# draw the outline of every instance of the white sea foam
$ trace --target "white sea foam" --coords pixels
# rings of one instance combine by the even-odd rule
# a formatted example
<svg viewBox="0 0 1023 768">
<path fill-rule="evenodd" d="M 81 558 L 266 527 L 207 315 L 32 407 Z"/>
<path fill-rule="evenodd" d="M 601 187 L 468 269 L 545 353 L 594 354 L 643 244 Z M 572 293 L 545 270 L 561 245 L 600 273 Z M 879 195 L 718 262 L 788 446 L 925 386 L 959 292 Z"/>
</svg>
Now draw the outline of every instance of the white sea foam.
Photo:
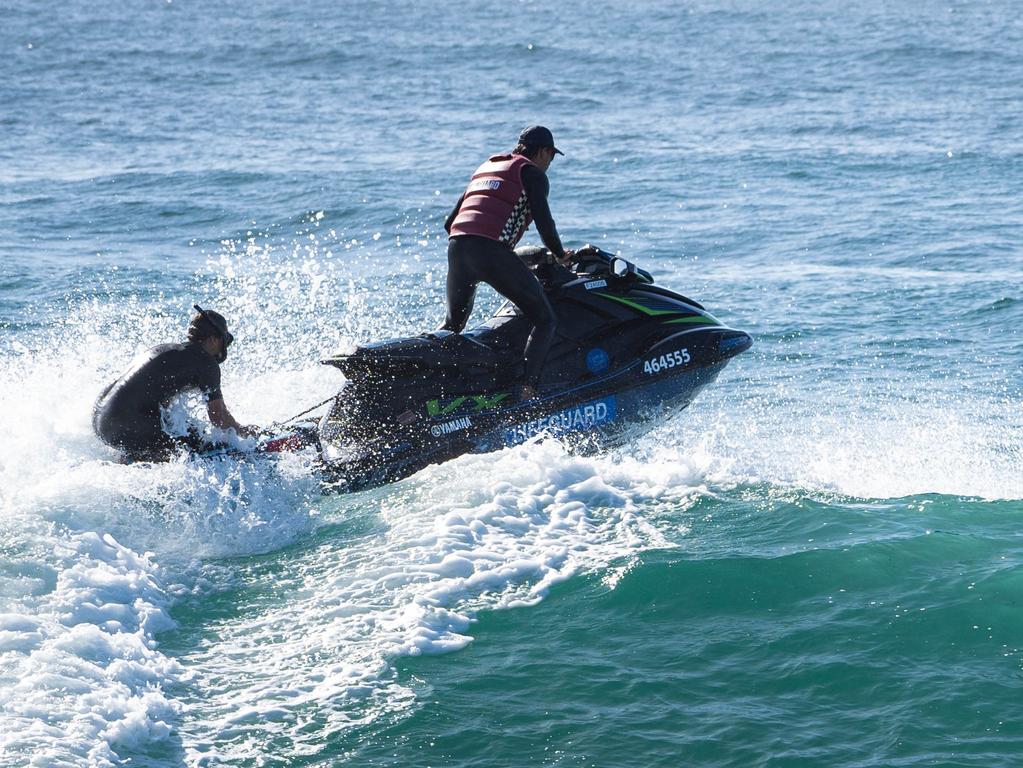
<svg viewBox="0 0 1023 768">
<path fill-rule="evenodd" d="M 160 467 L 130 467 L 95 461 L 66 469 L 49 482 L 20 489 L 3 531 L 5 550 L 12 553 L 0 561 L 0 697 L 0 755 L 12 755 L 13 765 L 119 765 L 126 756 L 164 744 L 174 752 L 182 709 L 167 690 L 187 682 L 188 674 L 179 662 L 161 653 L 157 636 L 175 626 L 169 611 L 177 597 L 208 589 L 203 562 L 208 556 L 249 554 L 281 547 L 312 527 L 306 491 L 312 486 L 307 466 L 280 464 L 272 469 L 224 460 L 211 462 L 179 462 Z M 124 546 L 110 531 L 133 542 Z M 290 470 L 300 472 L 298 479 L 289 483 Z"/>
<path fill-rule="evenodd" d="M 484 456 L 467 456 L 428 470 L 384 493 L 372 492 L 344 500 L 339 514 L 372 503 L 385 529 L 336 543 L 327 539 L 303 556 L 302 577 L 284 596 L 248 621 L 218 628 L 219 640 L 188 658 L 208 696 L 195 716 L 190 754 L 194 764 L 214 764 L 221 759 L 241 763 L 255 758 L 254 738 L 270 722 L 275 733 L 297 745 L 308 738 L 303 728 L 312 719 L 327 731 L 347 728 L 412 705 L 415 696 L 394 676 L 395 657 L 452 652 L 472 641 L 472 626 L 480 610 L 526 607 L 544 598 L 553 587 L 581 571 L 597 571 L 650 547 L 669 546 L 666 537 L 639 512 L 645 505 L 669 493 L 684 501 L 685 494 L 673 480 L 694 471 L 571 456 L 559 443 L 546 441 Z M 322 731 L 312 737 L 314 744 L 326 736 Z M 262 662 L 254 668 L 251 661 L 258 654 Z"/>
<path fill-rule="evenodd" d="M 148 556 L 140 555 L 120 545 L 113 537 L 85 532 L 55 539 L 46 566 L 57 576 L 52 589 L 41 595 L 6 595 L 9 612 L 0 616 L 0 754 L 11 765 L 119 765 L 119 751 L 166 740 L 180 708 L 163 689 L 185 677 L 181 665 L 160 653 L 153 637 L 173 624 L 167 612 L 169 598 L 160 584 L 159 569 Z"/>
<path fill-rule="evenodd" d="M 912 381 L 886 388 L 858 388 L 836 375 L 829 400 L 792 401 L 790 380 L 764 385 L 756 396 L 750 394 L 749 382 L 733 380 L 707 394 L 701 404 L 650 437 L 648 444 L 663 447 L 648 451 L 649 457 L 679 455 L 680 447 L 673 431 L 681 427 L 694 438 L 685 452 L 691 459 L 702 454 L 710 460 L 707 477 L 714 483 L 730 484 L 750 482 L 797 487 L 863 498 L 891 498 L 934 493 L 997 499 L 1023 499 L 1023 422 L 1014 401 L 958 397 L 938 392 L 910 395 Z"/>
</svg>

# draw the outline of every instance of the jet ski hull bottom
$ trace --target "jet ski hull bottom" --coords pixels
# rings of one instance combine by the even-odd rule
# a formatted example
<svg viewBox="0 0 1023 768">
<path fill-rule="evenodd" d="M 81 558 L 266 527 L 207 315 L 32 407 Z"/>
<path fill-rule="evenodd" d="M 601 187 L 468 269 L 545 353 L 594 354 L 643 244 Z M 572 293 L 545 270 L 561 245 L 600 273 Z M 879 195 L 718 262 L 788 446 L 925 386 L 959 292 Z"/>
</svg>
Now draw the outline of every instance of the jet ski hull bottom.
<svg viewBox="0 0 1023 768">
<path fill-rule="evenodd" d="M 574 393 L 575 397 L 555 396 L 490 412 L 464 412 L 460 415 L 447 414 L 433 419 L 426 430 L 420 425 L 389 436 L 386 440 L 364 442 L 337 439 L 322 441 L 321 470 L 325 484 L 334 490 L 353 491 L 402 479 L 430 465 L 444 462 L 463 454 L 490 452 L 522 444 L 534 439 L 557 438 L 578 449 L 597 450 L 612 447 L 656 427 L 689 405 L 702 389 L 714 381 L 726 363 L 722 362 L 636 386 L 586 397 L 586 392 Z"/>
</svg>

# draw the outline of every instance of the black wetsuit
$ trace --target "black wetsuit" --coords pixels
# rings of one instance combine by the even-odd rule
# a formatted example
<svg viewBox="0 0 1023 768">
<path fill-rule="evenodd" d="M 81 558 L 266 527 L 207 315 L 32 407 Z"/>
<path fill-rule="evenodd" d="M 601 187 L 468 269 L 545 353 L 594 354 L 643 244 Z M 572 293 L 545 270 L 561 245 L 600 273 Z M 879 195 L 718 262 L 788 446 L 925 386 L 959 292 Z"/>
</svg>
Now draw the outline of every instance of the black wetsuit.
<svg viewBox="0 0 1023 768">
<path fill-rule="evenodd" d="M 197 389 L 209 400 L 222 399 L 220 370 L 219 363 L 197 343 L 192 342 L 184 344 L 166 344 L 155 347 L 137 358 L 128 370 L 102 392 L 96 403 L 93 414 L 93 430 L 106 443 L 122 450 L 129 461 L 164 461 L 182 446 L 200 450 L 210 447 L 193 435 L 187 438 L 173 437 L 163 432 L 160 409 L 173 397 L 188 390 Z"/>
<path fill-rule="evenodd" d="M 471 313 L 478 284 L 484 281 L 516 305 L 534 326 L 524 350 L 525 366 L 525 384 L 537 387 L 543 365 L 555 336 L 557 323 L 555 314 L 538 280 L 507 244 L 484 237 L 473 235 L 460 235 L 450 239 L 448 247 L 447 297 L 448 313 L 443 328 L 458 333 L 463 329 Z M 564 257 L 564 250 L 548 205 L 549 182 L 545 173 L 536 166 L 527 165 L 522 168 L 522 179 L 534 224 L 545 246 L 557 257 Z M 445 223 L 445 229 L 449 231 L 464 199 L 460 197 Z"/>
</svg>

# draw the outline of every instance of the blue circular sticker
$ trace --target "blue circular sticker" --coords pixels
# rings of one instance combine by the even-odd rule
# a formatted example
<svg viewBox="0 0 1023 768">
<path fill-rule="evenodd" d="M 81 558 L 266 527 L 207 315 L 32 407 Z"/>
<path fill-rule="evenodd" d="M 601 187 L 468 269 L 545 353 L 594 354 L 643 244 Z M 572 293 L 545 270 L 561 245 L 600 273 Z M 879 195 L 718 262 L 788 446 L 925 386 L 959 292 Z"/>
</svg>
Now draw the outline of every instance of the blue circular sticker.
<svg viewBox="0 0 1023 768">
<path fill-rule="evenodd" d="M 593 348 L 588 353 L 586 357 L 586 364 L 589 371 L 595 374 L 605 372 L 609 367 L 609 358 L 606 352 L 600 348 Z"/>
</svg>

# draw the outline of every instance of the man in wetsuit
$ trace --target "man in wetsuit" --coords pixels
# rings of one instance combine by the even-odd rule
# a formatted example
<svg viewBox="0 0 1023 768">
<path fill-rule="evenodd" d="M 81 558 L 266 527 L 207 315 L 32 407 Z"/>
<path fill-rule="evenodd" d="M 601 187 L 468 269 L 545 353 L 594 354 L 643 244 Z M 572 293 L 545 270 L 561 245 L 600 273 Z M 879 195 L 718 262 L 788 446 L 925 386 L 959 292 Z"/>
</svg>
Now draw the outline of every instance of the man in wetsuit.
<svg viewBox="0 0 1023 768">
<path fill-rule="evenodd" d="M 213 425 L 223 429 L 232 429 L 245 436 L 255 435 L 258 429 L 240 425 L 227 409 L 221 390 L 220 364 L 224 362 L 233 337 L 228 331 L 225 318 L 217 312 L 204 310 L 197 306 L 188 329 L 188 341 L 184 344 L 165 344 L 152 348 L 135 359 L 129 369 L 103 391 L 96 403 L 93 414 L 93 430 L 107 444 L 121 449 L 127 461 L 165 461 L 182 448 L 200 451 L 219 447 L 206 443 L 195 432 L 184 438 L 168 435 L 162 428 L 161 408 L 177 395 L 188 390 L 198 390 L 207 398 L 207 413 Z"/>
<path fill-rule="evenodd" d="M 462 331 L 472 310 L 476 289 L 480 282 L 485 282 L 516 305 L 533 325 L 524 353 L 525 371 L 522 399 L 536 397 L 541 371 L 556 332 L 556 316 L 538 280 L 512 250 L 533 221 L 543 243 L 559 262 L 567 264 L 571 256 L 563 247 L 548 205 L 549 183 L 546 174 L 555 154 L 563 154 L 555 146 L 550 130 L 542 126 L 532 126 L 522 131 L 518 144 L 511 153 L 493 156 L 475 171 L 468 186 L 444 224 L 448 233 L 447 318 L 442 328 L 457 333 Z"/>
</svg>

